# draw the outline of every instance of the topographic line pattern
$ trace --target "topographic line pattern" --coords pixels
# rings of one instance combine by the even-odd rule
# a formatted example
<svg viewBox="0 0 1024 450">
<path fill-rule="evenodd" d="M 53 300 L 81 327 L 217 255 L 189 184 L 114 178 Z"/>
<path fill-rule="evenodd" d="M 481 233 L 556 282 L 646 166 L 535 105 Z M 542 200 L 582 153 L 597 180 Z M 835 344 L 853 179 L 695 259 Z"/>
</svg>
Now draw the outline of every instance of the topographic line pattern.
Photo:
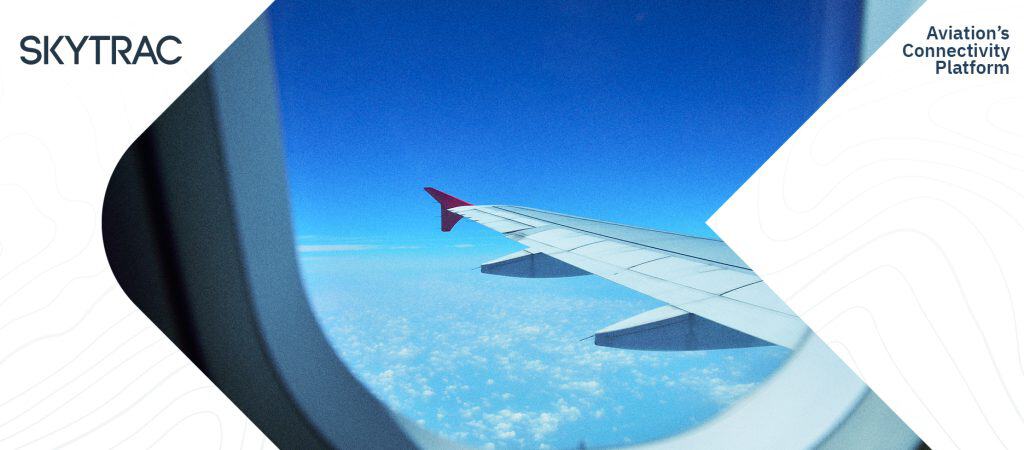
<svg viewBox="0 0 1024 450">
<path fill-rule="evenodd" d="M 1 40 L 15 42 L 28 33 L 72 33 L 76 30 L 119 30 L 128 22 L 134 30 L 173 30 L 189 47 L 180 64 L 172 67 L 30 66 L 19 63 L 17 45 L 0 47 L 0 317 L 0 448 L 258 448 L 274 446 L 131 302 L 117 284 L 106 260 L 100 228 L 102 201 L 110 173 L 129 144 L 266 8 L 268 1 L 234 2 L 230 5 L 188 0 L 167 5 L 151 4 L 144 8 L 125 8 L 121 2 L 86 3 L 60 0 L 46 3 L 16 2 L 5 4 L 0 19 Z"/>
</svg>

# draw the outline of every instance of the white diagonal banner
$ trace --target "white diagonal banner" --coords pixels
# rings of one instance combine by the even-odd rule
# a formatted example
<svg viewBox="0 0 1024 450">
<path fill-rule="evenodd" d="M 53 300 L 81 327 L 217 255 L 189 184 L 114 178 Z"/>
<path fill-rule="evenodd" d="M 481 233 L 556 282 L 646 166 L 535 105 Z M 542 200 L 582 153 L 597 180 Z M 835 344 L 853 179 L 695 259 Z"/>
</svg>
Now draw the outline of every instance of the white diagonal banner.
<svg viewBox="0 0 1024 450">
<path fill-rule="evenodd" d="M 926 4 L 884 44 L 834 96 L 710 219 L 709 224 L 875 391 L 932 448 L 1024 448 L 1024 276 L 1024 102 L 1014 45 L 1024 28 L 1021 2 L 962 2 L 934 0 Z M 973 42 L 985 48 L 992 44 L 1010 47 L 1007 74 L 963 75 L 937 74 L 936 59 L 904 56 L 905 46 L 964 46 Z M 1008 30 L 1008 38 L 930 41 L 926 36 L 933 25 L 937 31 L 964 28 Z M 966 57 L 966 62 L 989 63 L 1000 59 Z"/>
</svg>

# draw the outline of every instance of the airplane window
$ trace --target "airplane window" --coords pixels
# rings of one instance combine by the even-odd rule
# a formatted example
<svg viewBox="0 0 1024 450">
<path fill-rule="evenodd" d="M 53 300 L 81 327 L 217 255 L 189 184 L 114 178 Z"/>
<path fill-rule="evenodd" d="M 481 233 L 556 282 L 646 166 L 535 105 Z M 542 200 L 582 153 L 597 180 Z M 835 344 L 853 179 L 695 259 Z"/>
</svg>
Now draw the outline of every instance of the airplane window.
<svg viewBox="0 0 1024 450">
<path fill-rule="evenodd" d="M 714 239 L 704 222 L 800 125 L 856 66 L 857 41 L 823 25 L 836 26 L 835 15 L 819 2 L 629 2 L 383 3 L 278 0 L 270 10 L 296 247 L 307 294 L 328 341 L 354 374 L 390 408 L 427 429 L 460 443 L 486 447 L 534 448 L 620 445 L 666 437 L 700 425 L 750 393 L 788 359 L 789 349 L 775 345 L 689 351 L 651 351 L 597 346 L 593 337 L 601 329 L 666 303 L 596 275 L 550 278 L 524 278 L 481 273 L 483 263 L 527 248 L 472 220 L 463 220 L 449 232 L 442 232 L 438 204 L 422 190 L 430 185 L 475 205 L 516 205 L 599 220 Z"/>
</svg>

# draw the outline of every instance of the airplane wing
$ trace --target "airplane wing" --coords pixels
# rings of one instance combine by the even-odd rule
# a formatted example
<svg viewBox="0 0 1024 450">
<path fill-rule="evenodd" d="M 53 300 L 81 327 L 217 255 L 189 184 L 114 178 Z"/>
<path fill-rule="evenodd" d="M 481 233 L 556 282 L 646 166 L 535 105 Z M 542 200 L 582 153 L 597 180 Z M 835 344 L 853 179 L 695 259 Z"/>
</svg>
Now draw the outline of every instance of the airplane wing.
<svg viewBox="0 0 1024 450">
<path fill-rule="evenodd" d="M 593 274 L 662 301 L 667 305 L 637 315 L 595 332 L 595 344 L 610 347 L 649 350 L 700 350 L 777 345 L 793 349 L 807 333 L 807 327 L 722 241 L 634 227 L 517 206 L 493 205 L 473 205 L 432 188 L 424 189 L 442 205 L 442 231 L 450 231 L 463 216 L 525 245 L 525 249 L 483 264 L 480 271 L 488 274 L 534 278 L 575 276 Z"/>
</svg>

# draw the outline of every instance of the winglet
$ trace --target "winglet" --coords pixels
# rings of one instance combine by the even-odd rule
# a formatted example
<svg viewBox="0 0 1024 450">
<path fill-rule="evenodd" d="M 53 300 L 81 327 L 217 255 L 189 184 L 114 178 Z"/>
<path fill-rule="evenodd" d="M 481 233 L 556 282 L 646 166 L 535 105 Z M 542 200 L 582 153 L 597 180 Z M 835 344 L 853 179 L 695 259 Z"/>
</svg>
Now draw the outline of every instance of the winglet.
<svg viewBox="0 0 1024 450">
<path fill-rule="evenodd" d="M 467 202 L 431 187 L 426 187 L 423 189 L 441 205 L 441 217 L 442 221 L 441 228 L 442 232 L 447 232 L 451 230 L 462 217 L 462 216 L 453 212 L 449 211 L 449 209 L 462 206 L 472 206 Z"/>
</svg>

